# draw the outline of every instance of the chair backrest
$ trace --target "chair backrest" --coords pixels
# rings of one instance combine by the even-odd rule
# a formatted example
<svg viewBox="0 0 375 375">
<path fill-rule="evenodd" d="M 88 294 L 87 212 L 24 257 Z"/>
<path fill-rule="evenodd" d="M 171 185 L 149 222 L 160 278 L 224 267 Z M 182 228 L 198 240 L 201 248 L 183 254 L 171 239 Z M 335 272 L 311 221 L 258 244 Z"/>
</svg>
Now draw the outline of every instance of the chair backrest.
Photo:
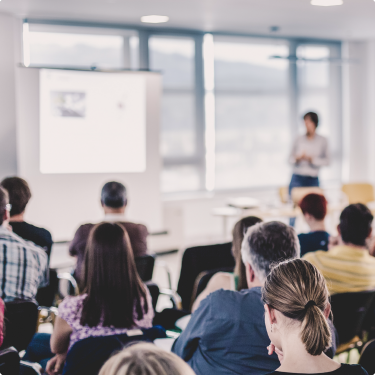
<svg viewBox="0 0 375 375">
<path fill-rule="evenodd" d="M 155 263 L 155 257 L 151 255 L 143 255 L 145 256 L 137 257 L 135 258 L 135 262 L 138 273 L 143 282 L 147 282 L 151 280 L 152 280 L 154 267 Z"/>
<path fill-rule="evenodd" d="M 317 194 L 324 195 L 324 190 L 318 187 L 296 187 L 291 190 L 291 197 L 294 204 L 298 206 L 301 201 L 306 195 L 311 194 Z"/>
<path fill-rule="evenodd" d="M 331 304 L 333 316 L 333 322 L 338 334 L 340 345 L 347 342 L 356 336 L 362 337 L 362 331 L 366 316 L 371 306 L 375 296 L 375 291 L 362 291 L 364 292 L 347 293 L 335 294 L 331 296 Z"/>
<path fill-rule="evenodd" d="M 289 199 L 289 190 L 288 186 L 284 186 L 279 188 L 279 193 L 280 201 L 285 204 L 288 203 Z"/>
<path fill-rule="evenodd" d="M 342 185 L 342 190 L 346 195 L 350 204 L 354 204 L 359 203 L 366 204 L 375 200 L 374 191 L 374 186 L 368 183 L 350 183 Z"/>
<path fill-rule="evenodd" d="M 35 303 L 28 301 L 17 300 L 15 301 L 5 303 L 5 317 L 4 321 L 5 325 L 5 333 L 4 342 L 2 348 L 13 346 L 19 351 L 25 350 L 27 347 L 36 331 L 38 316 L 38 307 Z"/>
<path fill-rule="evenodd" d="M 234 269 L 235 261 L 233 257 L 231 249 L 232 247 L 232 243 L 224 243 L 222 244 L 210 245 L 204 246 L 192 247 L 185 250 L 182 261 L 180 277 L 177 292 L 181 296 L 183 308 L 188 311 L 190 308 L 191 299 L 195 281 L 197 277 L 201 272 L 226 267 Z"/>
<path fill-rule="evenodd" d="M 191 305 L 193 304 L 196 299 L 203 291 L 207 286 L 210 280 L 216 273 L 221 272 L 233 272 L 233 268 L 231 267 L 225 267 L 217 269 L 208 271 L 204 271 L 199 274 L 195 282 L 193 291 L 192 296 Z"/>
<path fill-rule="evenodd" d="M 18 351 L 13 347 L 8 348 L 0 351 L 0 374 L 3 375 L 15 375 L 19 374 L 20 363 L 20 359 Z"/>
<path fill-rule="evenodd" d="M 156 311 L 156 307 L 158 299 L 160 292 L 159 288 L 157 284 L 151 282 L 147 282 L 146 285 L 151 295 L 154 311 Z"/>
<path fill-rule="evenodd" d="M 371 374 L 371 375 L 375 373 L 375 363 L 374 359 L 375 355 L 375 339 L 373 339 L 366 343 L 362 350 L 360 358 L 358 363 L 366 370 L 369 375 Z"/>
<path fill-rule="evenodd" d="M 101 337 L 92 337 L 81 340 L 74 344 L 68 353 L 63 371 L 63 375 L 97 375 L 103 365 L 113 353 L 119 351 L 131 342 L 140 342 L 138 341 L 152 342 L 158 338 L 166 338 L 165 330 L 160 327 L 154 327 L 147 330 L 142 330 L 143 335 L 128 336 L 127 334 Z"/>
</svg>

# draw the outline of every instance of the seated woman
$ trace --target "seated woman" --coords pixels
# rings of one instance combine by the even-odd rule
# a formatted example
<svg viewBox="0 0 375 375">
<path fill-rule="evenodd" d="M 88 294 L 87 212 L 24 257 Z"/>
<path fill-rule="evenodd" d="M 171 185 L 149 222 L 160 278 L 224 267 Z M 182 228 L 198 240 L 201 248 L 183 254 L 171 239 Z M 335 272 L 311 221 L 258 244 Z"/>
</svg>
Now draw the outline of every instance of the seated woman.
<svg viewBox="0 0 375 375">
<path fill-rule="evenodd" d="M 216 273 L 210 280 L 207 286 L 197 298 L 192 307 L 192 313 L 198 308 L 201 301 L 211 293 L 219 289 L 234 290 L 240 291 L 240 290 L 248 288 L 246 280 L 246 274 L 245 267 L 242 261 L 241 251 L 241 247 L 244 236 L 248 228 L 258 223 L 262 222 L 262 220 L 256 217 L 251 216 L 242 219 L 235 224 L 233 231 L 233 235 L 232 252 L 235 259 L 235 268 L 234 273 L 220 272 Z"/>
<path fill-rule="evenodd" d="M 82 294 L 74 297 L 68 297 L 60 304 L 52 335 L 36 334 L 26 352 L 24 360 L 45 364 L 45 359 L 51 358 L 46 367 L 47 374 L 55 374 L 60 373 L 64 365 L 67 353 L 74 343 L 85 338 L 93 336 L 104 336 L 122 334 L 126 333 L 131 328 L 151 328 L 154 315 L 150 293 L 139 277 L 136 268 L 128 235 L 121 225 L 114 223 L 100 223 L 93 228 L 87 245 L 83 267 L 83 285 L 81 286 Z"/>
<path fill-rule="evenodd" d="M 99 375 L 184 375 L 193 375 L 195 374 L 191 368 L 180 358 L 176 355 L 159 348 L 152 344 L 148 343 L 139 343 L 131 346 L 118 353 L 107 361 L 102 368 Z"/>
<path fill-rule="evenodd" d="M 329 233 L 326 232 L 324 220 L 327 212 L 327 202 L 325 196 L 318 194 L 308 194 L 303 198 L 299 204 L 304 216 L 304 218 L 310 229 L 310 233 L 303 233 L 298 235 L 301 247 L 301 257 L 303 257 L 306 253 L 321 250 L 328 251 L 329 237 Z"/>
<path fill-rule="evenodd" d="M 271 343 L 268 348 L 270 356 L 274 351 L 278 355 L 281 365 L 272 375 L 304 374 L 347 375 L 367 375 L 360 365 L 339 364 L 325 355 L 323 351 L 331 345 L 331 331 L 328 324 L 328 317 L 330 313 L 329 293 L 324 278 L 314 266 L 306 260 L 295 259 L 280 263 L 272 269 L 265 282 L 262 292 L 262 297 L 265 304 L 265 324 Z"/>
</svg>

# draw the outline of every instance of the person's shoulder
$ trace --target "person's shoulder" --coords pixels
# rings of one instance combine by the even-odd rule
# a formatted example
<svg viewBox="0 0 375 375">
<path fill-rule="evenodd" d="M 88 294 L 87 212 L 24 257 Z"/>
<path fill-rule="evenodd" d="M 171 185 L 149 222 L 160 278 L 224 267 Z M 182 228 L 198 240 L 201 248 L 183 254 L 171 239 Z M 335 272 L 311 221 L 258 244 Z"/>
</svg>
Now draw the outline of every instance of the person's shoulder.
<svg viewBox="0 0 375 375">
<path fill-rule="evenodd" d="M 148 230 L 146 226 L 142 224 L 130 222 L 122 222 L 121 224 L 127 229 L 125 230 L 132 231 L 136 231 L 142 233 L 148 233 Z"/>
<path fill-rule="evenodd" d="M 16 243 L 24 248 L 28 251 L 36 252 L 37 253 L 41 256 L 43 257 L 47 257 L 45 250 L 41 247 L 35 244 L 34 242 L 27 240 L 12 232 L 9 232 L 8 239 L 8 241 L 12 243 Z"/>
<path fill-rule="evenodd" d="M 304 255 L 303 258 L 304 259 L 312 263 L 314 263 L 314 261 L 320 258 L 327 256 L 328 252 L 323 250 L 316 250 L 318 251 L 309 252 Z"/>
<path fill-rule="evenodd" d="M 214 304 L 218 304 L 221 308 L 224 306 L 229 306 L 232 310 L 233 305 L 243 303 L 243 301 L 250 300 L 255 296 L 257 299 L 261 296 L 261 292 L 260 288 L 253 288 L 247 289 L 241 291 L 237 291 L 222 289 L 216 290 L 218 291 L 213 292 L 206 298 L 210 300 L 210 303 Z"/>
<path fill-rule="evenodd" d="M 81 294 L 83 295 L 73 296 L 69 296 L 65 297 L 63 301 L 60 303 L 59 308 L 59 313 L 69 310 L 69 311 L 74 310 L 74 311 L 81 307 L 83 303 L 87 296 L 87 294 Z"/>
<path fill-rule="evenodd" d="M 316 138 L 323 142 L 328 142 L 328 141 L 327 137 L 324 136 L 320 134 L 316 134 Z"/>
<path fill-rule="evenodd" d="M 75 236 L 83 236 L 88 235 L 90 231 L 95 225 L 96 224 L 90 223 L 87 223 L 80 225 L 76 231 Z"/>
<path fill-rule="evenodd" d="M 367 371 L 360 365 L 358 364 L 341 364 L 341 366 L 339 369 L 341 374 L 356 375 L 368 375 Z"/>
<path fill-rule="evenodd" d="M 52 236 L 50 232 L 46 229 L 42 227 L 39 227 L 29 223 L 25 222 L 23 223 L 28 227 L 29 231 L 33 232 L 39 236 L 44 238 L 46 240 L 52 242 Z"/>
</svg>

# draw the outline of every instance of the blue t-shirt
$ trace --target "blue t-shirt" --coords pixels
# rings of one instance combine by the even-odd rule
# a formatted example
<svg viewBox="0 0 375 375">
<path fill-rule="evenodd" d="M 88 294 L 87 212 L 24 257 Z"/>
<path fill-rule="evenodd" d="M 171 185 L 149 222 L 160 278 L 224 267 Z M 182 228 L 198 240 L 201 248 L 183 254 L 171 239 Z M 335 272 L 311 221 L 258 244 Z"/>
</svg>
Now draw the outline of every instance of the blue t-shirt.
<svg viewBox="0 0 375 375">
<path fill-rule="evenodd" d="M 300 242 L 301 250 L 301 258 L 307 253 L 312 252 L 319 250 L 328 251 L 329 235 L 326 231 L 315 231 L 315 232 L 305 233 L 299 234 L 298 237 Z"/>
<path fill-rule="evenodd" d="M 212 293 L 201 302 L 199 308 L 194 312 L 188 325 L 174 344 L 172 351 L 183 359 L 190 365 L 197 375 L 232 375 L 236 374 L 241 375 L 245 374 L 262 375 L 276 370 L 280 365 L 276 354 L 268 355 L 267 347 L 270 343 L 264 321 L 264 307 L 261 297 L 261 287 L 256 287 L 239 292 L 226 290 L 219 290 Z"/>
</svg>

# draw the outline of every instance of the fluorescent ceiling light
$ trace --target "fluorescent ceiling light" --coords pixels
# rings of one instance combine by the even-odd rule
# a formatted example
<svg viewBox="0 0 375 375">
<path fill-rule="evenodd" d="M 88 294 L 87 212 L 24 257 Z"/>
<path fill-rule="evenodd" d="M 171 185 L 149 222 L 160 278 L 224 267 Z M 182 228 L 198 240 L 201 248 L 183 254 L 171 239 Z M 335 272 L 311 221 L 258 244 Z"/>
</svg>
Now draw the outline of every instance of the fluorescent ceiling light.
<svg viewBox="0 0 375 375">
<path fill-rule="evenodd" d="M 146 16 L 142 16 L 141 18 L 141 22 L 148 23 L 163 23 L 168 22 L 169 18 L 168 16 L 154 15 L 150 15 Z"/>
<path fill-rule="evenodd" d="M 343 4 L 343 0 L 311 0 L 311 4 L 317 6 L 336 6 L 341 5 Z"/>
</svg>

